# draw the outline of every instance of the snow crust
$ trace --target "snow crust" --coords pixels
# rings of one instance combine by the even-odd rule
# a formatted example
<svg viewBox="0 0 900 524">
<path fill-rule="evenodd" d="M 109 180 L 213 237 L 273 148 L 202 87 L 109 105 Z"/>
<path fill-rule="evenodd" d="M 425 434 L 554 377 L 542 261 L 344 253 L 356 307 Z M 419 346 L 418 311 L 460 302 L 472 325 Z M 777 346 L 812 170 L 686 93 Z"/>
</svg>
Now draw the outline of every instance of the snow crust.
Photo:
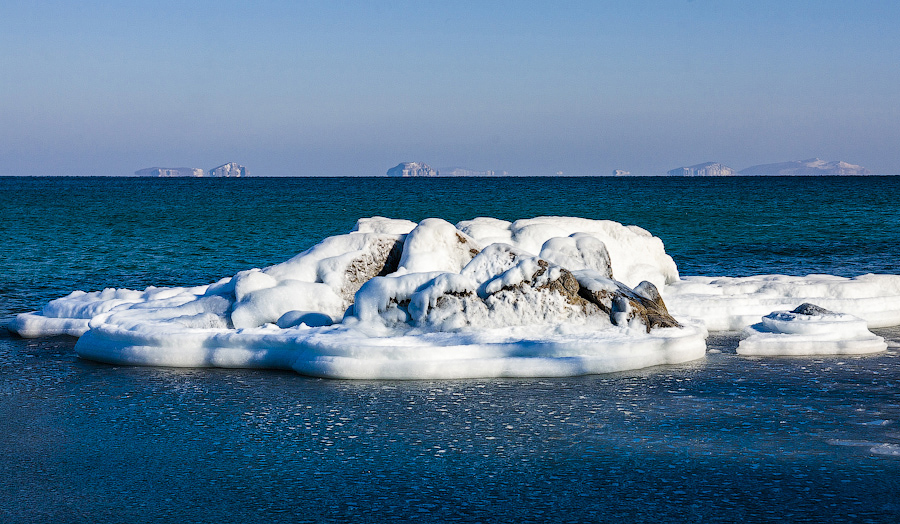
<svg viewBox="0 0 900 524">
<path fill-rule="evenodd" d="M 745 338 L 739 342 L 738 355 L 786 356 L 836 354 L 858 354 L 878 352 L 887 350 L 887 344 L 883 338 L 875 335 L 868 330 L 866 321 L 852 315 L 838 313 L 822 310 L 814 314 L 804 314 L 796 311 L 777 311 L 763 317 L 761 322 L 748 327 L 744 331 Z"/>
<path fill-rule="evenodd" d="M 660 290 L 672 315 L 701 319 L 710 331 L 738 331 L 758 322 L 760 318 L 774 311 L 791 310 L 805 302 L 812 303 L 832 311 L 841 311 L 861 318 L 872 328 L 900 325 L 900 275 L 883 275 L 867 274 L 852 278 L 824 275 L 809 275 L 805 277 L 778 275 L 765 275 L 746 277 L 706 277 L 698 276 L 684 277 Z"/>
<path fill-rule="evenodd" d="M 577 296 L 578 281 L 598 282 L 614 291 L 618 285 L 612 278 L 633 287 L 646 280 L 659 287 L 678 280 L 677 268 L 660 240 L 641 228 L 611 222 L 549 216 L 512 222 L 480 217 L 454 225 L 436 218 L 415 222 L 374 217 L 360 220 L 349 234 L 331 237 L 279 265 L 246 270 L 207 286 L 187 288 L 110 289 L 89 293 L 79 291 L 53 301 L 39 311 L 17 315 L 11 327 L 25 338 L 62 333 L 80 336 L 75 349 L 80 357 L 118 364 L 201 367 L 206 366 L 291 369 L 306 375 L 340 378 L 391 379 L 552 376 L 610 372 L 686 361 L 704 357 L 707 331 L 700 321 L 686 322 L 680 327 L 648 329 L 636 319 L 614 323 L 598 306 Z"/>
<path fill-rule="evenodd" d="M 508 244 L 527 253 L 541 254 L 545 242 L 552 239 L 571 237 L 577 242 L 586 236 L 602 241 L 608 251 L 614 278 L 631 287 L 645 280 L 652 282 L 658 289 L 679 279 L 676 263 L 665 251 L 662 241 L 638 226 L 627 226 L 611 221 L 564 217 L 539 217 L 530 219 L 520 219 L 512 223 L 492 218 L 481 218 L 460 222 L 456 227 L 483 245 L 499 242 Z M 593 269 L 590 267 L 570 267 L 568 269 Z"/>
</svg>

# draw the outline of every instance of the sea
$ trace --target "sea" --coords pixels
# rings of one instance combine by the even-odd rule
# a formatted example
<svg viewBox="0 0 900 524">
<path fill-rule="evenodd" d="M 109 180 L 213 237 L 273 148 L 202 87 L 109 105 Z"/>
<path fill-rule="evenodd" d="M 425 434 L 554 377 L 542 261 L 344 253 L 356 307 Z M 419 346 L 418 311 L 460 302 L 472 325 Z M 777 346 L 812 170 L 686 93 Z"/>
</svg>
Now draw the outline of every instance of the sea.
<svg viewBox="0 0 900 524">
<path fill-rule="evenodd" d="M 26 340 L 0 329 L 0 523 L 211 522 L 669 522 L 899 522 L 900 514 L 900 328 L 873 329 L 890 342 L 887 352 L 860 357 L 748 358 L 735 354 L 739 333 L 713 333 L 706 358 L 684 364 L 611 374 L 568 378 L 411 381 L 354 381 L 311 378 L 280 370 L 186 369 L 110 366 L 76 358 L 69 336 Z M 349 232 L 359 217 L 382 216 L 415 220 L 436 216 L 454 222 L 484 215 L 508 220 L 550 215 L 605 219 L 640 226 L 662 239 L 683 275 L 740 276 L 759 274 L 900 274 L 900 177 L 738 177 L 716 178 L 637 177 L 441 178 L 222 178 L 0 177 L 0 321 L 74 291 L 207 284 L 245 269 L 279 263 L 330 235 Z"/>
</svg>

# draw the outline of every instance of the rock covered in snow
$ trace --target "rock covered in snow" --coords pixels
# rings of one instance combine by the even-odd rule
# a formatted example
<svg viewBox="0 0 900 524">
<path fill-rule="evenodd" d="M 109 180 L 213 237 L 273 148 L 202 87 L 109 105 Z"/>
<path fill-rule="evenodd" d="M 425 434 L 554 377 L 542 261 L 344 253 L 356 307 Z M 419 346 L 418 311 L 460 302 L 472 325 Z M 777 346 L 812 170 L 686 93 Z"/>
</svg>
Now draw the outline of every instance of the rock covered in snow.
<svg viewBox="0 0 900 524">
<path fill-rule="evenodd" d="M 656 287 L 651 283 L 647 281 L 642 282 L 632 290 L 620 282 L 611 279 L 597 278 L 589 272 L 582 271 L 578 272 L 580 288 L 579 293 L 588 300 L 610 316 L 611 321 L 616 325 L 622 325 L 636 320 L 645 327 L 648 332 L 653 328 L 664 327 L 681 327 L 677 320 L 672 317 Z"/>
<path fill-rule="evenodd" d="M 824 161 L 817 158 L 804 160 L 751 166 L 740 171 L 739 174 L 746 175 L 868 175 L 871 171 L 861 166 L 852 164 L 842 161 Z"/>
<path fill-rule="evenodd" d="M 284 263 L 247 270 L 208 286 L 76 293 L 48 304 L 42 311 L 19 315 L 12 327 L 25 337 L 60 332 L 82 335 L 75 350 L 82 357 L 113 363 L 177 366 L 276 367 L 318 376 L 354 378 L 439 378 L 496 376 L 556 376 L 624 370 L 700 358 L 705 352 L 705 329 L 698 323 L 658 322 L 666 308 L 649 282 L 632 288 L 611 278 L 614 273 L 633 277 L 644 273 L 661 282 L 677 279 L 677 272 L 658 239 L 641 229 L 604 221 L 549 217 L 512 222 L 481 218 L 454 225 L 436 218 L 418 223 L 375 217 L 360 220 L 352 232 L 328 238 Z M 583 289 L 585 282 L 604 282 L 610 292 L 601 299 Z"/>
<path fill-rule="evenodd" d="M 274 323 L 286 313 L 292 311 L 315 311 L 329 316 L 337 322 L 354 300 L 355 294 L 365 282 L 376 276 L 392 273 L 397 270 L 402 250 L 404 235 L 354 232 L 329 238 L 287 261 L 261 270 L 255 269 L 238 273 L 232 281 L 236 301 L 231 314 L 232 325 L 236 328 L 258 327 L 266 323 Z"/>
<path fill-rule="evenodd" d="M 455 226 L 444 220 L 435 218 L 430 218 L 422 221 L 407 235 L 404 244 L 403 253 L 399 262 L 399 270 L 406 273 L 415 273 L 441 271 L 458 272 L 480 252 L 480 244 L 468 235 L 459 230 Z"/>
<path fill-rule="evenodd" d="M 432 177 L 439 176 L 439 172 L 423 162 L 403 162 L 392 168 L 388 169 L 386 175 L 390 177 Z"/>
<path fill-rule="evenodd" d="M 868 330 L 865 320 L 851 315 L 832 312 L 824 308 L 805 302 L 791 311 L 777 311 L 762 317 L 762 322 L 752 325 L 744 330 L 744 339 L 740 341 L 737 353 L 743 355 L 767 356 L 786 355 L 790 356 L 840 354 L 858 354 L 878 352 L 887 350 L 887 344 L 883 338 L 875 335 Z"/>
</svg>

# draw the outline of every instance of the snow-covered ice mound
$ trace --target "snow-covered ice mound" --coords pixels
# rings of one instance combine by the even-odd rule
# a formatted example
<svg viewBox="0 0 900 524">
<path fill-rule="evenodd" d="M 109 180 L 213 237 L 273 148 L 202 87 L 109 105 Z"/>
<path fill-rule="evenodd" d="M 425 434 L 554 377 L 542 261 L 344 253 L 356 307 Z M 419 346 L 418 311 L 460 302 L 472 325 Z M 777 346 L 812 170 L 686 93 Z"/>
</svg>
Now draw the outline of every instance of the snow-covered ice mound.
<svg viewBox="0 0 900 524">
<path fill-rule="evenodd" d="M 283 368 L 317 376 L 351 378 L 450 378 L 508 376 L 560 376 L 617 371 L 697 359 L 705 354 L 706 329 L 700 322 L 675 320 L 669 313 L 657 289 L 678 280 L 677 268 L 658 238 L 635 226 L 573 218 L 545 217 L 508 222 L 483 217 L 454 225 L 436 218 L 418 223 L 376 217 L 360 220 L 352 233 L 329 238 L 282 264 L 242 272 L 211 285 L 191 288 L 149 288 L 143 291 L 109 289 L 92 293 L 76 292 L 47 304 L 41 311 L 19 315 L 11 327 L 24 337 L 62 333 L 82 335 L 75 348 L 80 356 L 105 362 L 145 365 Z"/>
<path fill-rule="evenodd" d="M 789 356 L 839 354 L 859 354 L 879 352 L 887 349 L 887 344 L 883 338 L 875 335 L 868 330 L 866 321 L 851 315 L 832 312 L 812 304 L 805 303 L 791 311 L 777 311 L 762 317 L 762 322 L 744 329 L 745 338 L 740 341 L 737 353 L 743 355 L 762 355 L 766 356 L 785 355 Z"/>
<path fill-rule="evenodd" d="M 804 277 L 777 275 L 765 275 L 745 277 L 707 277 L 697 276 L 685 277 L 662 288 L 663 297 L 669 309 L 677 317 L 691 317 L 703 320 L 710 331 L 740 330 L 758 322 L 759 318 L 773 311 L 790 310 L 805 302 L 813 303 L 833 311 L 841 311 L 864 319 L 869 327 L 884 327 L 900 325 L 900 275 L 883 275 L 867 274 L 852 278 L 824 275 L 811 275 Z"/>
</svg>

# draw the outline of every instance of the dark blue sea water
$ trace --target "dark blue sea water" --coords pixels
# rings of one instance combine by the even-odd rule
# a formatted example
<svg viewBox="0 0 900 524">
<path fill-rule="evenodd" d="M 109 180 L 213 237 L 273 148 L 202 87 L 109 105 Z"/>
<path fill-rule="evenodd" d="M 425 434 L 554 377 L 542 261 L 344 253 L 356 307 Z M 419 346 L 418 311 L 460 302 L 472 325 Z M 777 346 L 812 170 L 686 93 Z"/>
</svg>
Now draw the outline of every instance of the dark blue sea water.
<svg viewBox="0 0 900 524">
<path fill-rule="evenodd" d="M 609 375 L 562 379 L 366 382 L 309 379 L 292 373 L 240 370 L 184 370 L 106 366 L 74 358 L 71 338 L 24 340 L 0 333 L 0 522 L 344 522 L 455 522 L 898 522 L 900 513 L 900 329 L 879 330 L 893 345 L 884 355 L 851 358 L 753 359 L 736 356 L 736 335 L 715 335 L 706 359 L 682 365 Z M 896 211 L 899 177 L 734 178 L 262 179 L 0 178 L 0 318 L 35 308 L 75 289 L 205 284 L 244 269 L 280 262 L 327 236 L 348 231 L 359 217 L 377 215 L 418 220 L 432 215 L 455 221 L 482 215 L 508 219 L 545 215 L 570 215 L 636 224 L 662 238 L 683 274 L 723 275 L 828 273 L 848 276 L 869 272 L 900 274 L 900 215 Z"/>
</svg>

